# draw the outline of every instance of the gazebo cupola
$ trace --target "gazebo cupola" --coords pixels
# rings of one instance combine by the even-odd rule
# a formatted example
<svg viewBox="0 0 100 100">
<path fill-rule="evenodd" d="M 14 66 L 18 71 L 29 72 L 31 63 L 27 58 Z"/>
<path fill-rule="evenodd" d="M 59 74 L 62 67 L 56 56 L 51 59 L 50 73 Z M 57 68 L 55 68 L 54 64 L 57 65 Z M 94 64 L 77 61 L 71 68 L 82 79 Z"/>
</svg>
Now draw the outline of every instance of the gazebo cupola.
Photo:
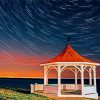
<svg viewBox="0 0 100 100">
<path fill-rule="evenodd" d="M 98 98 L 98 96 L 96 88 L 96 65 L 100 65 L 100 64 L 97 63 L 86 58 L 82 56 L 73 49 L 69 43 L 68 43 L 64 49 L 65 50 L 63 50 L 56 56 L 47 62 L 43 64 L 39 65 L 42 66 L 43 66 L 44 70 L 44 92 L 49 92 L 57 94 L 59 96 L 72 96 L 70 97 L 75 96 L 79 97 L 82 96 L 80 97 L 94 98 Z M 72 87 L 70 88 L 76 91 L 79 90 L 81 91 L 80 94 L 76 95 L 71 95 L 65 94 L 67 95 L 63 95 L 62 91 L 63 89 L 63 84 L 61 84 L 61 73 L 65 70 L 68 69 L 72 71 L 74 73 L 75 77 L 75 84 L 73 85 L 68 86 L 66 83 L 66 91 L 67 91 L 68 87 Z M 49 85 L 48 82 L 48 72 L 53 68 L 57 71 L 58 77 L 58 84 L 56 86 L 52 85 Z M 89 85 L 85 86 L 84 83 L 84 72 L 86 69 L 89 74 Z M 81 85 L 77 84 L 77 77 L 79 72 L 80 72 L 81 78 Z M 94 82 L 92 84 L 92 75 L 93 77 Z M 92 74 L 93 71 L 93 76 Z"/>
</svg>

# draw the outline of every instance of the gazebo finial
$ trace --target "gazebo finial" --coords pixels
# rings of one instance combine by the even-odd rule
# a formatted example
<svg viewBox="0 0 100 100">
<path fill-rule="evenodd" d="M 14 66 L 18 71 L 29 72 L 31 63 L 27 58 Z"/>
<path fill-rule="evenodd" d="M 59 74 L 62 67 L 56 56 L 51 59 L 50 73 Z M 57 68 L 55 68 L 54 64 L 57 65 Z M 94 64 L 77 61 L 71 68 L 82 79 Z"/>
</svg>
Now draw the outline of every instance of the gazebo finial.
<svg viewBox="0 0 100 100">
<path fill-rule="evenodd" d="M 69 35 L 67 38 L 67 43 L 69 44 L 71 39 Z"/>
</svg>

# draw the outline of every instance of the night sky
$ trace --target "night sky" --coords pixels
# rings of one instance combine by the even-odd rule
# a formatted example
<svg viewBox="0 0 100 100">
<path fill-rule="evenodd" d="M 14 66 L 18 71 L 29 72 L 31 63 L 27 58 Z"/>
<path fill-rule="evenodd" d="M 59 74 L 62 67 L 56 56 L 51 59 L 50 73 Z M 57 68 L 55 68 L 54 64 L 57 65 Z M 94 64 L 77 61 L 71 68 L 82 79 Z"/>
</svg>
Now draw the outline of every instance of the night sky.
<svg viewBox="0 0 100 100">
<path fill-rule="evenodd" d="M 41 70 L 39 66 L 39 63 L 46 61 L 51 58 L 58 54 L 66 45 L 67 43 L 67 39 L 70 35 L 71 40 L 70 42 L 71 46 L 83 56 L 95 61 L 100 62 L 100 0 L 0 0 L 0 70 L 4 73 L 0 74 L 1 76 L 5 76 L 9 73 L 8 77 L 9 76 L 26 76 L 25 72 L 27 75 L 32 76 L 34 71 L 38 72 L 38 70 Z"/>
</svg>

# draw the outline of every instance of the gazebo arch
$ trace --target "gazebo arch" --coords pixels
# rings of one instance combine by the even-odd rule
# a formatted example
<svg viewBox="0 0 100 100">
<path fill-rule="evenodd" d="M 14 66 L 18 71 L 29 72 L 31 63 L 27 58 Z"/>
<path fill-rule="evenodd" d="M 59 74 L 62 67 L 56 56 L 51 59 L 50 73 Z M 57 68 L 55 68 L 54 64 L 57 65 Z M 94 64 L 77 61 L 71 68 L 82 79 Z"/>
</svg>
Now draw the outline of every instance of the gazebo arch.
<svg viewBox="0 0 100 100">
<path fill-rule="evenodd" d="M 69 70 L 75 74 L 74 70 L 73 69 L 65 68 L 61 70 L 61 75 L 65 70 Z"/>
<path fill-rule="evenodd" d="M 92 72 L 94 72 L 94 71 L 93 67 L 89 66 L 87 66 L 84 68 L 84 72 L 86 70 L 88 72 L 89 76 L 89 85 L 90 85 L 94 84 L 92 82 L 93 77 Z M 88 69 L 87 70 L 87 68 L 88 68 Z"/>
<path fill-rule="evenodd" d="M 61 96 L 65 97 L 72 96 L 70 97 L 74 96 L 79 97 L 96 98 L 97 100 L 98 96 L 96 88 L 96 65 L 100 65 L 100 64 L 90 60 L 80 55 L 72 48 L 70 44 L 67 44 L 64 50 L 62 51 L 55 57 L 49 61 L 45 63 L 40 65 L 41 66 L 43 66 L 44 70 L 44 94 L 46 91 L 46 93 L 50 92 L 51 90 L 51 93 L 55 93 L 57 95 L 63 97 Z M 80 89 L 81 93 L 82 94 L 76 95 L 67 95 L 69 94 L 63 95 L 61 91 L 62 89 L 62 85 L 64 84 L 61 84 L 61 74 L 64 69 L 68 67 L 66 66 L 69 66 L 69 69 L 73 71 L 75 75 L 75 87 L 76 87 L 78 88 L 74 90 Z M 57 70 L 58 76 L 58 85 L 54 86 L 53 85 L 49 85 L 47 79 L 48 81 L 48 78 L 46 74 L 45 75 L 46 71 L 48 71 L 47 67 L 53 67 Z M 88 69 L 89 75 L 90 85 L 86 86 L 84 84 L 84 70 L 86 70 L 86 69 L 89 65 L 89 71 Z M 81 81 L 80 88 L 78 87 L 77 82 L 77 75 L 79 71 L 81 74 Z M 94 85 L 92 85 L 91 68 L 93 71 L 93 75 L 94 77 L 93 76 L 94 81 Z M 71 66 L 73 66 L 73 70 L 72 68 Z M 48 90 L 49 88 L 49 91 Z"/>
</svg>

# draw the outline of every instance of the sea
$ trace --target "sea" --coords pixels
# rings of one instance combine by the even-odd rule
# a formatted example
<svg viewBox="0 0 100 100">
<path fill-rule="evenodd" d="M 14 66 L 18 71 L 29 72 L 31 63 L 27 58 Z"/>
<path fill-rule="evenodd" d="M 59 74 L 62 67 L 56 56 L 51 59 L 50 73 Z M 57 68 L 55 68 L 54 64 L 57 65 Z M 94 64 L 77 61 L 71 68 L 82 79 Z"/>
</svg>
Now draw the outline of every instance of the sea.
<svg viewBox="0 0 100 100">
<path fill-rule="evenodd" d="M 39 84 L 43 84 L 43 80 L 45 79 L 39 78 L 0 78 L 0 87 L 15 88 L 19 88 L 26 89 L 30 90 L 30 84 L 35 84 L 35 83 Z M 64 84 L 74 84 L 75 83 L 75 79 L 61 79 L 61 83 Z M 97 91 L 100 97 L 100 79 L 97 79 Z M 49 84 L 57 84 L 57 79 L 49 79 Z M 85 79 L 84 82 L 84 84 L 89 84 L 89 79 Z M 79 80 L 78 78 L 78 84 L 82 83 L 81 82 L 80 78 Z"/>
</svg>

